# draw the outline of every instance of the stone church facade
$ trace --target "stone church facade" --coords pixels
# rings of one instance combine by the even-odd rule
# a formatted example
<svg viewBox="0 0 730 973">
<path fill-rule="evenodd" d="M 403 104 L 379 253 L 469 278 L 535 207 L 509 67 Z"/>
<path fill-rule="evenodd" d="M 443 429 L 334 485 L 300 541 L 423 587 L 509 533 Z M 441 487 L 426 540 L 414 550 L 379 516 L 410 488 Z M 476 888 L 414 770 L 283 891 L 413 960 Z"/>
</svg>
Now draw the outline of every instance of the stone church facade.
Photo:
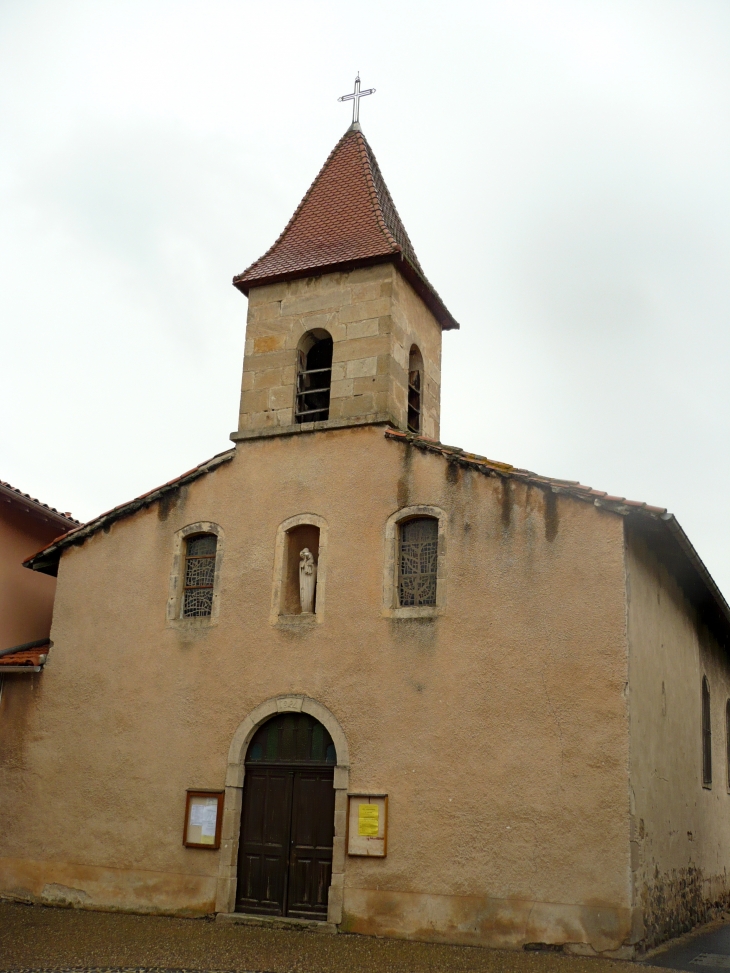
<svg viewBox="0 0 730 973">
<path fill-rule="evenodd" d="M 728 606 L 679 525 L 666 511 L 512 467 L 439 443 L 441 336 L 458 326 L 421 269 L 367 142 L 355 123 L 338 144 L 274 247 L 234 282 L 249 300 L 240 416 L 232 450 L 64 535 L 28 561 L 29 568 L 58 576 L 50 649 L 42 672 L 6 685 L 0 703 L 0 894 L 29 901 L 168 914 L 276 917 L 352 932 L 489 946 L 560 944 L 573 951 L 627 957 L 700 921 L 728 901 L 730 838 Z"/>
</svg>

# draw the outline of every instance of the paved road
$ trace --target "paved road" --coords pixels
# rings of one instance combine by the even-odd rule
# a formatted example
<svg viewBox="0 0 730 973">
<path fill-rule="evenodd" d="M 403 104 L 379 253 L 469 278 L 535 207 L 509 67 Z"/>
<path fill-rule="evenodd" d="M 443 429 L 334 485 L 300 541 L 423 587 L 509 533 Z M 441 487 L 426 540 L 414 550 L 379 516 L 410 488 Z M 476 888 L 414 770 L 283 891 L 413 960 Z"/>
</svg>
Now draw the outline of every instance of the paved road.
<svg viewBox="0 0 730 973">
<path fill-rule="evenodd" d="M 730 921 L 721 925 L 714 924 L 708 931 L 683 937 L 677 944 L 657 951 L 644 962 L 655 967 L 663 967 L 669 969 L 691 971 L 691 973 L 711 973 L 725 970 L 730 972 Z"/>
<path fill-rule="evenodd" d="M 93 970 L 258 971 L 262 973 L 638 973 L 634 964 L 567 956 L 556 953 L 495 950 L 364 937 L 268 929 L 199 920 L 144 916 L 28 906 L 0 902 L 0 970 Z"/>
</svg>

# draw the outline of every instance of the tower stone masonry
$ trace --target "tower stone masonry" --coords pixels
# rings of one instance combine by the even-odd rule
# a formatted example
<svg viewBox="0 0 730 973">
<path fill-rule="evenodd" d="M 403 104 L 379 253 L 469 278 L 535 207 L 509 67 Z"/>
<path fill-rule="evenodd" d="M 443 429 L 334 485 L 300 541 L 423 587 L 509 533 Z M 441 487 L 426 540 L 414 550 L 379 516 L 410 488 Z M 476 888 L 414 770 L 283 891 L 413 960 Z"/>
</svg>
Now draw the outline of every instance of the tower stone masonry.
<svg viewBox="0 0 730 973">
<path fill-rule="evenodd" d="M 414 345 L 423 358 L 420 434 L 438 440 L 440 420 L 441 331 L 459 327 L 426 278 L 393 203 L 374 156 L 358 125 L 351 128 L 336 146 L 279 239 L 267 253 L 233 281 L 249 297 L 249 306 L 239 422 L 233 441 L 269 433 L 367 423 L 388 423 L 405 431 L 408 412 L 408 361 Z M 324 423 L 295 422 L 298 351 L 306 335 L 330 335 L 333 345 L 329 414 Z"/>
</svg>

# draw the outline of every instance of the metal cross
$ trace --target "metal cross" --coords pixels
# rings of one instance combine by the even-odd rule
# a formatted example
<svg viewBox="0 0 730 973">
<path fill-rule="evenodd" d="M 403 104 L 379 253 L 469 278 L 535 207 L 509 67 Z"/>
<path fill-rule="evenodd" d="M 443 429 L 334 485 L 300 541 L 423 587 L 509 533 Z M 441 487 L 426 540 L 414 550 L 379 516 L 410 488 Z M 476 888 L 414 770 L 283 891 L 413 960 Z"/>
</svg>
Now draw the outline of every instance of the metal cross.
<svg viewBox="0 0 730 973">
<path fill-rule="evenodd" d="M 358 72 L 354 86 L 354 92 L 345 95 L 338 98 L 339 103 L 350 100 L 354 100 L 353 109 L 353 124 L 359 122 L 359 100 L 363 97 L 375 93 L 375 89 L 373 88 L 360 91 L 360 78 Z"/>
</svg>

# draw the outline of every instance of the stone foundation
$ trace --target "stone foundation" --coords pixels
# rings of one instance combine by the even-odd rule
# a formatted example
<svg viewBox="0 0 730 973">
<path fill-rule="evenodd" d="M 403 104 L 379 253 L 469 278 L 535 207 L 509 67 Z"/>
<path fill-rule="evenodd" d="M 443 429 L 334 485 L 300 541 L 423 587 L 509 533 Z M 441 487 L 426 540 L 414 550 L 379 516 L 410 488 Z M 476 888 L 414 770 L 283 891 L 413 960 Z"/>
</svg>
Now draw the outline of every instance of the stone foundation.
<svg viewBox="0 0 730 973">
<path fill-rule="evenodd" d="M 722 911 L 730 907 L 730 895 L 725 874 L 706 879 L 702 870 L 691 865 L 681 869 L 675 869 L 661 875 L 656 867 L 652 881 L 644 883 L 641 893 L 645 933 L 641 948 L 650 949 L 669 939 L 675 938 L 714 918 Z"/>
</svg>

